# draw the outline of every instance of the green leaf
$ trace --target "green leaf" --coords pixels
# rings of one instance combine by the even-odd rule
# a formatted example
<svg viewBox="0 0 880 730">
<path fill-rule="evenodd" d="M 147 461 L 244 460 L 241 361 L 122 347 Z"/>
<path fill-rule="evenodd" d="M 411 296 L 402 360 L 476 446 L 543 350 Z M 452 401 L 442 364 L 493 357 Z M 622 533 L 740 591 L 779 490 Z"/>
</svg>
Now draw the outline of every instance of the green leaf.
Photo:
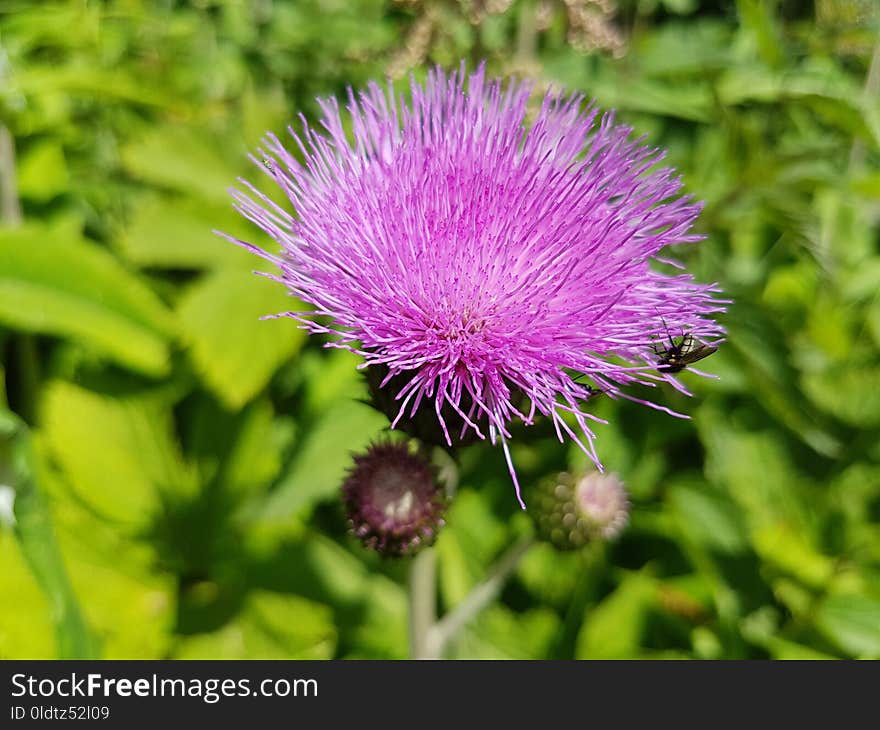
<svg viewBox="0 0 880 730">
<path fill-rule="evenodd" d="M 183 336 L 190 345 L 192 359 L 205 382 L 231 409 L 238 409 L 257 394 L 266 384 L 280 365 L 298 351 L 306 335 L 289 317 L 262 321 L 260 317 L 299 308 L 299 302 L 287 296 L 283 287 L 278 284 L 239 270 L 225 269 L 207 275 L 189 289 L 179 304 L 178 313 Z"/>
<path fill-rule="evenodd" d="M 16 85 L 25 95 L 46 96 L 62 94 L 66 97 L 76 96 L 103 99 L 113 102 L 127 102 L 170 109 L 179 113 L 186 111 L 186 104 L 180 97 L 154 86 L 148 87 L 128 72 L 101 69 L 96 63 L 87 66 L 68 64 L 57 66 L 39 65 L 32 63 L 15 76 Z"/>
<path fill-rule="evenodd" d="M 722 413 L 703 410 L 697 423 L 707 451 L 707 473 L 713 482 L 724 486 L 743 511 L 751 530 L 786 525 L 790 529 L 810 535 L 813 525 L 804 498 L 807 493 L 804 479 L 791 462 L 780 435 L 767 429 L 756 431 L 738 431 L 726 426 Z"/>
<path fill-rule="evenodd" d="M 818 68 L 801 71 L 775 71 L 759 65 L 743 65 L 730 68 L 718 84 L 718 98 L 726 105 L 740 105 L 752 102 L 774 103 L 784 102 L 793 108 L 800 105 L 809 108 L 828 123 L 852 135 L 870 140 L 876 145 L 873 132 L 866 122 L 866 116 L 856 97 L 852 80 L 835 69 Z"/>
<path fill-rule="evenodd" d="M 829 654 L 779 636 L 778 617 L 777 612 L 769 607 L 765 607 L 744 618 L 741 622 L 741 630 L 743 635 L 748 641 L 764 648 L 770 654 L 773 659 L 788 660 L 826 660 L 836 658 Z"/>
<path fill-rule="evenodd" d="M 307 433 L 294 457 L 290 470 L 269 498 L 261 511 L 264 519 L 269 521 L 286 520 L 298 513 L 309 509 L 319 501 L 333 496 L 338 490 L 351 463 L 351 455 L 365 447 L 387 424 L 387 419 L 369 406 L 358 402 L 343 401 L 327 411 L 318 423 Z"/>
<path fill-rule="evenodd" d="M 820 660 L 832 660 L 837 658 L 834 656 L 817 650 L 808 646 L 777 637 L 768 637 L 763 643 L 764 649 L 765 647 L 773 659 L 780 660 L 787 660 L 802 661 L 809 660 L 813 661 Z"/>
<path fill-rule="evenodd" d="M 51 468 L 49 455 L 44 443 L 37 441 L 41 484 L 53 498 L 55 530 L 74 592 L 81 597 L 81 608 L 92 633 L 100 644 L 102 659 L 156 659 L 167 657 L 176 615 L 177 578 L 169 574 L 156 572 L 159 556 L 148 542 L 135 539 L 117 524 L 101 518 L 71 494 L 61 475 Z M 137 631 L 126 630 L 131 626 L 137 626 Z"/>
<path fill-rule="evenodd" d="M 45 202 L 66 191 L 69 185 L 69 175 L 63 150 L 60 144 L 53 140 L 42 140 L 27 150 L 27 154 L 22 156 L 17 172 L 18 176 L 18 192 L 21 197 L 41 202 Z"/>
<path fill-rule="evenodd" d="M 83 616 L 69 579 L 55 537 L 48 507 L 42 495 L 32 486 L 19 491 L 15 504 L 18 533 L 23 553 L 49 601 L 56 631 L 58 658 L 67 659 L 89 659 L 98 657 L 99 643 L 89 628 Z"/>
<path fill-rule="evenodd" d="M 880 172 L 873 172 L 873 171 L 859 176 L 852 180 L 851 185 L 853 191 L 874 200 L 880 200 Z"/>
<path fill-rule="evenodd" d="M 578 586 L 578 581 L 583 580 L 585 559 L 579 552 L 561 553 L 547 543 L 538 543 L 531 548 L 523 558 L 517 571 L 517 576 L 529 591 L 543 603 L 563 607 L 569 603 Z"/>
<path fill-rule="evenodd" d="M 786 266 L 780 266 L 769 272 L 762 299 L 775 309 L 780 310 L 793 310 L 807 306 L 815 300 L 818 272 L 812 262 L 801 260 L 794 264 Z"/>
<path fill-rule="evenodd" d="M 281 449 L 288 434 L 283 421 L 275 420 L 271 403 L 267 400 L 256 401 L 237 413 L 226 412 L 216 401 L 206 396 L 198 398 L 187 422 L 189 426 L 189 434 L 185 441 L 191 459 L 198 462 L 201 482 L 206 483 L 215 480 L 229 494 L 238 496 L 267 487 L 281 470 Z"/>
<path fill-rule="evenodd" d="M 509 538 L 504 524 L 478 492 L 466 488 L 457 492 L 449 510 L 446 528 L 440 532 L 437 543 L 437 549 L 440 556 L 439 569 L 443 600 L 447 606 L 453 606 L 463 600 L 467 594 L 484 576 L 486 570 Z"/>
<path fill-rule="evenodd" d="M 833 574 L 835 569 L 834 560 L 830 557 L 823 555 L 814 548 L 803 533 L 794 530 L 789 526 L 781 523 L 776 525 L 768 524 L 755 530 L 753 537 L 753 545 L 756 552 L 767 562 L 795 576 L 806 585 L 819 589 L 826 585 Z"/>
<path fill-rule="evenodd" d="M 724 69 L 731 64 L 731 33 L 728 25 L 712 20 L 700 20 L 693 22 L 670 22 L 657 27 L 654 31 L 637 40 L 639 64 L 645 74 L 655 78 L 680 76 L 685 74 L 701 76 Z"/>
<path fill-rule="evenodd" d="M 713 100 L 709 85 L 700 83 L 676 84 L 641 77 L 629 78 L 619 74 L 597 77 L 595 85 L 591 87 L 590 92 L 604 107 L 699 122 L 710 122 L 713 117 Z"/>
<path fill-rule="evenodd" d="M 261 83 L 259 94 L 252 85 L 248 85 L 241 97 L 242 119 L 242 137 L 249 148 L 254 148 L 268 131 L 279 131 L 288 123 L 291 117 L 289 109 L 289 100 L 285 95 L 283 85 L 279 79 L 273 87 L 267 88 Z"/>
<path fill-rule="evenodd" d="M 82 608 L 94 635 L 100 640 L 102 659 L 161 659 L 167 657 L 172 642 L 175 619 L 177 581 L 175 576 L 150 571 L 149 567 L 127 559 L 130 546 L 124 545 L 128 550 L 96 556 L 93 549 L 75 543 L 69 535 L 62 543 L 71 581 L 78 596 L 84 597 Z M 82 529 L 97 525 L 98 520 L 82 520 Z"/>
<path fill-rule="evenodd" d="M 252 594 L 248 599 L 244 609 L 234 622 L 215 632 L 182 639 L 175 653 L 176 659 L 329 659 L 334 655 L 337 636 L 330 609 L 324 606 L 295 596 L 275 594 L 261 591 Z"/>
<path fill-rule="evenodd" d="M 828 187 L 817 191 L 813 205 L 817 215 L 820 228 L 818 233 L 828 248 L 826 261 L 833 261 L 832 266 L 843 268 L 844 272 L 859 269 L 875 256 L 875 229 L 864 209 L 856 198 L 843 188 Z M 832 306 L 828 299 L 823 297 L 816 302 L 822 315 L 822 310 Z M 842 312 L 837 316 L 853 316 L 848 312 Z"/>
<path fill-rule="evenodd" d="M 806 395 L 819 407 L 845 423 L 860 428 L 880 427 L 880 367 L 860 367 L 840 366 L 823 373 L 810 373 L 803 376 L 803 388 Z"/>
<path fill-rule="evenodd" d="M 841 444 L 823 425 L 816 417 L 815 411 L 807 407 L 802 391 L 797 388 L 797 372 L 789 362 L 790 356 L 785 347 L 785 333 L 768 313 L 746 300 L 737 302 L 736 311 L 727 317 L 730 346 L 739 361 L 738 366 L 748 378 L 751 394 L 774 419 L 794 431 L 812 448 L 825 456 L 835 456 L 841 448 Z M 720 418 L 716 413 L 712 418 Z"/>
<path fill-rule="evenodd" d="M 655 601 L 656 587 L 652 580 L 642 574 L 631 574 L 625 578 L 611 594 L 596 606 L 587 609 L 582 629 L 577 640 L 576 659 L 615 659 L 630 658 L 638 653 L 648 609 Z"/>
<path fill-rule="evenodd" d="M 396 583 L 381 575 L 375 575 L 368 581 L 363 594 L 363 615 L 353 632 L 356 645 L 371 658 L 401 659 L 407 657 L 409 650 L 407 628 L 408 606 L 406 592 Z"/>
<path fill-rule="evenodd" d="M 827 598 L 818 609 L 817 624 L 822 631 L 843 650 L 854 658 L 875 659 L 880 658 L 880 601 L 861 595 L 838 595 Z"/>
<path fill-rule="evenodd" d="M 441 594 L 446 605 L 451 606 L 463 601 L 475 583 L 473 560 L 467 553 L 462 544 L 462 539 L 448 526 L 441 532 L 435 547 L 439 560 L 439 582 Z"/>
<path fill-rule="evenodd" d="M 15 230 L 0 230 L 0 322 L 18 329 L 73 338 L 100 351 L 117 362 L 149 375 L 159 376 L 168 373 L 168 338 L 173 329 L 170 314 L 155 295 L 137 277 L 123 269 L 113 257 L 96 246 L 42 226 Z"/>
<path fill-rule="evenodd" d="M 297 365 L 305 386 L 303 397 L 303 409 L 311 416 L 316 416 L 340 401 L 348 399 L 364 399 L 368 397 L 368 391 L 363 373 L 357 370 L 357 366 L 361 361 L 360 357 L 348 351 L 339 349 L 317 351 L 311 350 L 304 352 Z"/>
<path fill-rule="evenodd" d="M 47 600 L 47 605 L 54 628 L 57 657 L 67 659 L 81 659 L 96 658 L 98 654 L 98 642 L 84 619 L 76 596 L 72 588 L 56 539 L 48 503 L 37 485 L 34 459 L 30 435 L 22 424 L 14 436 L 5 438 L 4 458 L 0 468 L 5 471 L 13 484 L 15 530 L 23 557 Z M 19 595 L 17 590 L 3 595 Z M 5 652 L 0 646 L 0 654 Z"/>
<path fill-rule="evenodd" d="M 207 130 L 169 124 L 152 130 L 140 140 L 125 147 L 122 152 L 123 162 L 130 173 L 144 181 L 160 187 L 201 196 L 207 200 L 230 202 L 227 189 L 236 182 L 237 172 L 216 151 L 224 146 L 217 141 L 211 142 Z M 246 151 L 242 146 L 240 159 L 244 159 Z"/>
<path fill-rule="evenodd" d="M 454 642 L 453 658 L 522 660 L 547 657 L 553 640 L 560 628 L 560 621 L 556 613 L 545 607 L 516 613 L 501 605 L 493 605 L 477 617 L 472 628 L 466 629 L 461 637 Z"/>
<path fill-rule="evenodd" d="M 775 3 L 769 3 L 762 0 L 737 0 L 736 6 L 741 20 L 743 32 L 754 44 L 762 59 L 767 65 L 776 66 L 782 61 L 782 43 L 774 18 Z"/>
<path fill-rule="evenodd" d="M 274 534 L 288 531 L 290 522 L 272 524 L 262 523 L 252 525 L 248 533 L 250 540 L 249 551 L 257 557 L 248 574 L 253 587 L 280 592 L 293 592 L 321 603 L 350 607 L 364 600 L 370 575 L 364 564 L 337 542 L 315 530 L 310 530 L 294 537 Z"/>
<path fill-rule="evenodd" d="M 119 242 L 120 248 L 125 257 L 139 266 L 171 269 L 210 268 L 225 266 L 244 268 L 255 265 L 257 261 L 252 254 L 212 233 L 212 229 L 219 229 L 241 238 L 247 238 L 250 231 L 244 224 L 244 220 L 233 211 L 230 204 L 207 203 L 190 198 L 170 198 L 155 196 L 147 199 L 137 207 Z"/>
<path fill-rule="evenodd" d="M 694 486 L 677 485 L 670 490 L 669 499 L 681 529 L 699 543 L 726 553 L 735 553 L 744 552 L 748 547 L 748 532 L 741 513 L 733 502 L 719 494 L 707 483 Z"/>
<path fill-rule="evenodd" d="M 274 414 L 269 401 L 261 401 L 248 408 L 237 432 L 237 437 L 225 463 L 223 478 L 226 488 L 238 492 L 266 486 L 276 477 L 281 468 L 281 439 L 283 435 L 280 430 L 281 422 L 274 421 Z"/>
<path fill-rule="evenodd" d="M 14 600 L 0 600 L 0 659 L 58 659 L 57 637 L 50 600 L 41 589 L 23 556 L 21 546 L 10 531 L 6 530 L 0 524 L 0 554 L 2 558 L 2 569 L 0 573 L 0 595 L 6 597 L 15 596 Z"/>
<path fill-rule="evenodd" d="M 49 385 L 44 395 L 43 412 L 44 433 L 50 450 L 78 498 L 104 517 L 130 527 L 142 526 L 158 512 L 162 493 L 180 495 L 192 494 L 197 487 L 192 471 L 184 463 L 173 438 L 170 414 L 159 403 L 144 396 L 112 398 L 58 381 Z"/>
</svg>

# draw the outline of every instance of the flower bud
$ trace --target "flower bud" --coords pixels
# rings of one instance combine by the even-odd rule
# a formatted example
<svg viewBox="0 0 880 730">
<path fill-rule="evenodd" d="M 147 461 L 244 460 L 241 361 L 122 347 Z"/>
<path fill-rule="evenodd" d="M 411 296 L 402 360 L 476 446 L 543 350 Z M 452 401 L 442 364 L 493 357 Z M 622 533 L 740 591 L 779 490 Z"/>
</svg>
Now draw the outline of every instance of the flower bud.
<svg viewBox="0 0 880 730">
<path fill-rule="evenodd" d="M 620 533 L 628 521 L 629 501 L 623 483 L 616 474 L 603 474 L 593 471 L 576 480 L 569 473 L 561 473 L 555 478 L 541 484 L 529 510 L 540 538 L 550 542 L 556 547 L 563 550 L 575 550 L 592 541 L 613 539 Z"/>
<path fill-rule="evenodd" d="M 352 531 L 367 547 L 387 556 L 411 555 L 434 541 L 439 530 L 444 524 L 443 515 L 447 500 L 443 489 L 438 483 L 434 469 L 426 459 L 401 443 L 380 443 L 369 446 L 366 453 L 354 456 L 354 465 L 342 486 L 342 498 Z"/>
</svg>

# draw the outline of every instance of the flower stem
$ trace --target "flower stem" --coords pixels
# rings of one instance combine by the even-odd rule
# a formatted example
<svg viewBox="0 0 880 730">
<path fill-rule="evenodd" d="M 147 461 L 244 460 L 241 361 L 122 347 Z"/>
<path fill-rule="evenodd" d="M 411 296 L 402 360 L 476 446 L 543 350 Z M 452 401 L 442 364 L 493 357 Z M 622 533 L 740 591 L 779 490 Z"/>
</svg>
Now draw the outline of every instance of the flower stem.
<svg viewBox="0 0 880 730">
<path fill-rule="evenodd" d="M 409 584 L 409 629 L 410 659 L 438 659 L 442 657 L 448 644 L 470 621 L 499 595 L 505 582 L 514 571 L 522 558 L 534 543 L 534 537 L 527 537 L 514 544 L 489 571 L 485 579 L 466 596 L 463 602 L 437 622 L 436 613 L 436 550 L 430 547 L 424 549 L 416 555 L 410 567 Z M 452 498 L 458 483 L 458 470 L 454 460 L 450 459 L 440 448 L 433 453 L 433 460 L 439 471 L 441 480 L 445 485 L 448 497 Z"/>
<path fill-rule="evenodd" d="M 429 547 L 424 549 L 414 558 L 410 569 L 409 592 L 410 624 L 409 628 L 410 644 L 410 658 L 415 659 L 432 659 L 440 657 L 432 651 L 430 638 L 436 615 L 436 559 L 434 549 Z"/>
<path fill-rule="evenodd" d="M 432 627 L 428 637 L 428 647 L 435 656 L 441 656 L 450 640 L 454 638 L 461 630 L 499 595 L 506 581 L 515 570 L 523 557 L 534 544 L 534 538 L 526 537 L 513 545 L 490 570 L 485 580 L 476 586 L 460 604 Z"/>
<path fill-rule="evenodd" d="M 12 226 L 18 225 L 22 219 L 21 207 L 17 189 L 16 173 L 15 150 L 14 140 L 10 131 L 5 125 L 0 124 L 0 219 L 4 224 Z"/>
</svg>

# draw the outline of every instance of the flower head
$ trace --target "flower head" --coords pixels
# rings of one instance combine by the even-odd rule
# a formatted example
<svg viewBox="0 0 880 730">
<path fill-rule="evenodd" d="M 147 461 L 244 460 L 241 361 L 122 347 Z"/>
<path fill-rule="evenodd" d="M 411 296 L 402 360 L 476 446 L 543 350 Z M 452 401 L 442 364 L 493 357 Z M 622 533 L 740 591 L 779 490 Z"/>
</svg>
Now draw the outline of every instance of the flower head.
<svg viewBox="0 0 880 730">
<path fill-rule="evenodd" d="M 254 159 L 290 201 L 292 211 L 280 206 L 247 182 L 234 194 L 238 210 L 272 237 L 282 248 L 279 256 L 231 238 L 279 267 L 273 277 L 313 308 L 309 312 L 285 312 L 312 332 L 333 336 L 329 345 L 359 353 L 393 399 L 392 427 L 424 410 L 432 411 L 448 445 L 468 434 L 500 440 L 519 495 L 507 443 L 513 421 L 531 424 L 539 413 L 551 419 L 560 438 L 572 437 L 601 469 L 589 422 L 600 420 L 582 409 L 582 403 L 597 392 L 636 400 L 621 389 L 634 383 L 676 382 L 669 372 L 658 372 L 658 343 L 687 334 L 696 342 L 709 343 L 723 332 L 710 316 L 721 309 L 712 285 L 700 285 L 666 254 L 667 247 L 700 239 L 689 230 L 701 207 L 680 194 L 681 182 L 671 169 L 659 167 L 663 154 L 631 138 L 631 129 L 616 124 L 579 96 L 547 93 L 530 125 L 526 122 L 530 88 L 526 83 L 487 80 L 482 67 L 468 77 L 463 67 L 457 72 L 430 71 L 423 86 L 412 81 L 409 101 L 373 83 L 361 93 L 350 91 L 345 115 L 334 98 L 321 101 L 321 129 L 289 130 L 295 155 L 270 133 Z"/>
<path fill-rule="evenodd" d="M 629 519 L 629 501 L 623 482 L 616 474 L 602 474 L 592 470 L 577 480 L 568 473 L 563 473 L 539 485 L 535 508 L 531 511 L 539 536 L 563 550 L 577 549 L 592 541 L 613 539 L 623 530 Z"/>
<path fill-rule="evenodd" d="M 445 492 L 438 483 L 431 465 L 422 457 L 414 453 L 404 444 L 381 443 L 370 446 L 366 453 L 354 456 L 354 465 L 342 487 L 342 496 L 352 531 L 368 547 L 388 556 L 408 555 L 433 542 L 440 528 L 444 525 L 443 514 L 446 504 Z"/>
</svg>

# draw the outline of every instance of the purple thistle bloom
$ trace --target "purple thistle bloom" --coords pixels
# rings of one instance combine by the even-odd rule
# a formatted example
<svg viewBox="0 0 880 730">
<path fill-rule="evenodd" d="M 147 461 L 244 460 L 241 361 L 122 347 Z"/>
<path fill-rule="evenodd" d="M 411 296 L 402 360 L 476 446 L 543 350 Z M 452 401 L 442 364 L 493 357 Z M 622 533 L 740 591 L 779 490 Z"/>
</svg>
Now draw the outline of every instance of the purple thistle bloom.
<svg viewBox="0 0 880 730">
<path fill-rule="evenodd" d="M 670 373 L 657 372 L 659 345 L 683 334 L 709 344 L 724 332 L 709 315 L 723 310 L 714 285 L 700 285 L 675 262 L 662 257 L 667 246 L 701 239 L 689 231 L 702 206 L 678 196 L 682 183 L 671 169 L 657 167 L 664 154 L 630 138 L 632 129 L 617 124 L 579 96 L 546 95 L 531 124 L 526 124 L 529 84 L 486 79 L 483 66 L 467 78 L 463 65 L 458 73 L 429 72 L 424 87 L 412 80 L 410 103 L 374 83 L 358 95 L 349 90 L 346 116 L 335 99 L 322 100 L 321 132 L 304 125 L 301 134 L 289 129 L 302 163 L 271 133 L 253 159 L 284 192 L 294 211 L 285 210 L 242 179 L 247 192 L 233 191 L 237 210 L 280 244 L 283 253 L 276 257 L 246 242 L 227 237 L 277 265 L 281 275 L 272 277 L 314 308 L 309 312 L 284 312 L 311 332 L 334 335 L 333 345 L 362 355 L 365 367 L 379 367 L 399 406 L 391 427 L 425 407 L 434 409 L 447 444 L 471 431 L 481 438 L 500 439 L 519 498 L 519 489 L 507 445 L 513 420 L 531 424 L 539 413 L 551 419 L 561 442 L 567 433 L 601 469 L 589 421 L 600 421 L 579 405 L 598 391 L 672 411 L 623 393 L 621 386 L 669 382 L 686 394 Z"/>
</svg>

